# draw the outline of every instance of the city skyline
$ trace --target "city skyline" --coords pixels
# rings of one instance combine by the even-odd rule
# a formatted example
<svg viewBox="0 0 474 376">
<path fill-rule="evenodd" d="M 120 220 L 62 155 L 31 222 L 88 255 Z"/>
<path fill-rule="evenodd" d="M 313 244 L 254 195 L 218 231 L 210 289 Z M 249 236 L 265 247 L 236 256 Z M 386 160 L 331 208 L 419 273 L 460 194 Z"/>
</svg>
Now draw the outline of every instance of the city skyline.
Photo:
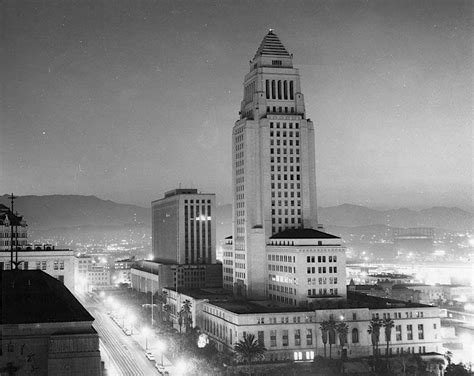
<svg viewBox="0 0 474 376">
<path fill-rule="evenodd" d="M 371 207 L 422 207 L 438 205 L 472 207 L 472 133 L 469 116 L 472 99 L 472 61 L 469 52 L 473 36 L 469 2 L 383 2 L 333 2 L 305 3 L 278 2 L 279 7 L 271 7 L 272 2 L 238 4 L 143 2 L 138 7 L 122 1 L 113 4 L 76 2 L 61 6 L 53 1 L 43 5 L 21 2 L 2 2 L 4 64 L 1 71 L 4 84 L 2 106 L 0 192 L 22 194 L 85 194 L 146 207 L 164 191 L 183 185 L 217 193 L 217 203 L 231 203 L 231 134 L 243 93 L 241 78 L 246 72 L 245 55 L 249 60 L 268 28 L 273 28 L 295 57 L 295 65 L 300 68 L 307 113 L 315 125 L 318 204 L 324 207 L 348 202 Z"/>
</svg>

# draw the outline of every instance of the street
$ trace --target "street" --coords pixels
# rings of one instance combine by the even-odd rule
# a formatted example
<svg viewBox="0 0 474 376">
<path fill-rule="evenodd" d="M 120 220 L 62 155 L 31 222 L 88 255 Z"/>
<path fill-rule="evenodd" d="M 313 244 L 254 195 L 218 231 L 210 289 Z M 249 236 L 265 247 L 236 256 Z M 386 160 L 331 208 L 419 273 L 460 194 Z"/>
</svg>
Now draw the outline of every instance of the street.
<svg viewBox="0 0 474 376">
<path fill-rule="evenodd" d="M 135 340 L 135 336 L 127 336 L 115 322 L 104 311 L 101 305 L 95 298 L 86 297 L 81 301 L 95 319 L 93 326 L 99 334 L 101 346 L 101 354 L 102 358 L 105 362 L 105 366 L 107 371 L 107 375 L 112 376 L 158 375 L 159 374 L 155 366 L 155 362 L 146 359 L 145 352 L 140 343 Z"/>
</svg>

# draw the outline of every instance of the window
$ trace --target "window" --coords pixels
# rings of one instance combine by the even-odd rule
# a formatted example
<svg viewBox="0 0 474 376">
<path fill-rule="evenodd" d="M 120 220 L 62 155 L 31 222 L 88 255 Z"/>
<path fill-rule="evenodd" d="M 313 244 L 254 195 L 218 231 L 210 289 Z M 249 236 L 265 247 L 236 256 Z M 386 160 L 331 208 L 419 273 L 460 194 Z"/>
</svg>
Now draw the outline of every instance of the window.
<svg viewBox="0 0 474 376">
<path fill-rule="evenodd" d="M 423 324 L 418 324 L 418 338 L 419 340 L 423 340 L 424 338 L 424 329 Z"/>
<path fill-rule="evenodd" d="M 395 326 L 396 332 L 396 341 L 401 341 L 402 339 L 402 332 L 401 325 L 397 325 Z"/>
<path fill-rule="evenodd" d="M 313 339 L 312 333 L 312 329 L 306 329 L 306 344 L 308 345 L 312 345 Z"/>
<path fill-rule="evenodd" d="M 412 325 L 407 325 L 407 340 L 413 340 L 413 329 Z"/>
<path fill-rule="evenodd" d="M 286 330 L 283 330 L 282 335 L 282 342 L 283 346 L 288 346 L 288 330 L 284 329 Z"/>
<path fill-rule="evenodd" d="M 265 345 L 264 340 L 264 331 L 258 331 L 258 343 L 263 346 Z M 263 323 L 263 318 L 262 321 Z"/>
<path fill-rule="evenodd" d="M 358 330 L 357 328 L 353 328 L 352 331 L 352 343 L 359 343 L 359 335 Z"/>
<path fill-rule="evenodd" d="M 301 344 L 301 333 L 300 329 L 295 329 L 294 337 L 295 341 L 295 346 L 300 346 Z"/>
<path fill-rule="evenodd" d="M 275 347 L 277 346 L 276 339 L 277 331 L 275 330 L 271 330 L 270 333 L 270 345 L 271 347 Z"/>
<path fill-rule="evenodd" d="M 47 262 L 46 261 L 42 261 L 41 264 L 41 270 L 46 270 L 47 266 Z"/>
</svg>

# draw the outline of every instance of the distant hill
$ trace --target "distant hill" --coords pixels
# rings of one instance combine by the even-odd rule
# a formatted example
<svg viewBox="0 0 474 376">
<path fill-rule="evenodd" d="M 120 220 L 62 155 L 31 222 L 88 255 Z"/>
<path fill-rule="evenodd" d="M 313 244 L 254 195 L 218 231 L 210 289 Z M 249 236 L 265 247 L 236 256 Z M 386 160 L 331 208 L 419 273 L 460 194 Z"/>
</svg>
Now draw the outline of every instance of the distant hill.
<svg viewBox="0 0 474 376">
<path fill-rule="evenodd" d="M 435 207 L 418 211 L 405 208 L 382 211 L 371 209 L 366 207 L 348 204 L 344 204 L 339 206 L 329 207 L 323 207 L 318 209 L 319 220 L 323 225 L 328 226 L 357 227 L 363 226 L 384 225 L 392 227 L 430 227 L 449 230 L 460 231 L 472 231 L 474 227 L 474 214 L 458 208 L 439 207 Z"/>
<path fill-rule="evenodd" d="M 15 202 L 15 208 L 24 218 L 31 229 L 48 229 L 83 226 L 115 226 L 139 224 L 147 226 L 151 226 L 151 209 L 133 205 L 121 204 L 108 200 L 103 200 L 93 196 L 67 195 L 49 195 L 47 196 L 20 196 Z M 384 231 L 379 225 L 390 227 L 432 227 L 442 229 L 458 231 L 472 231 L 474 227 L 474 214 L 458 208 L 438 207 L 423 210 L 401 209 L 383 211 L 350 204 L 344 204 L 339 206 L 327 207 L 322 207 L 318 209 L 319 221 L 327 228 L 334 227 L 346 228 L 370 226 L 378 226 L 377 231 Z M 217 237 L 218 241 L 232 234 L 232 206 L 228 204 L 217 207 L 215 215 L 217 219 Z M 10 206 L 7 195 L 0 196 L 0 203 Z"/>
<path fill-rule="evenodd" d="M 30 229 L 44 230 L 46 229 L 83 226 L 116 226 L 134 224 L 151 224 L 151 212 L 149 208 L 145 208 L 133 205 L 121 204 L 113 202 L 109 200 L 103 200 L 93 196 L 69 195 L 47 195 L 43 196 L 20 196 L 15 201 L 15 210 L 22 214 Z M 10 207 L 10 204 L 6 194 L 0 197 L 0 202 Z"/>
</svg>

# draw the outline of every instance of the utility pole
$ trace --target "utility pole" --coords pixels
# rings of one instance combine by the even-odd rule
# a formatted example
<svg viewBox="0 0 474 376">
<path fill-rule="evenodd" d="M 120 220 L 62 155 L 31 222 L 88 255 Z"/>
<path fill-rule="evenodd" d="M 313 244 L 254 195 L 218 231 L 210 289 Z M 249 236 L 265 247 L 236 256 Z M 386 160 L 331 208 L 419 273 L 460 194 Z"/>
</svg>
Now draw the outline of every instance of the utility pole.
<svg viewBox="0 0 474 376">
<path fill-rule="evenodd" d="M 13 195 L 13 193 L 7 198 L 9 198 L 11 202 L 10 213 L 10 232 L 11 230 L 10 237 L 10 262 L 11 268 L 13 271 L 14 267 L 13 255 L 14 249 L 13 245 L 14 233 L 14 226 L 13 222 L 14 218 L 14 201 L 17 197 Z"/>
</svg>

